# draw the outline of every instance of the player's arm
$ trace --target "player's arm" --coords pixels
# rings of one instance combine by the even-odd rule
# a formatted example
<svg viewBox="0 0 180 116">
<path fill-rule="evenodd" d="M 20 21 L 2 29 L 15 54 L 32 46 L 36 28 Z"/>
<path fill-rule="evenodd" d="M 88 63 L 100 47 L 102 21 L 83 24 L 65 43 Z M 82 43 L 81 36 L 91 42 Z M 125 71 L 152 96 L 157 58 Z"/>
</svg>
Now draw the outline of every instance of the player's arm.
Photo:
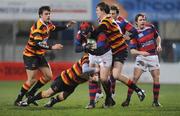
<svg viewBox="0 0 180 116">
<path fill-rule="evenodd" d="M 50 50 L 61 49 L 63 48 L 63 45 L 59 44 L 55 44 L 51 46 L 46 43 L 45 43 L 41 41 L 39 41 L 39 43 L 38 41 L 36 45 L 42 49 Z"/>
<path fill-rule="evenodd" d="M 103 32 L 109 28 L 105 25 L 107 24 L 102 24 L 98 26 L 91 34 L 91 38 L 96 39 L 97 39 L 97 36 L 102 32 Z"/>
<path fill-rule="evenodd" d="M 89 52 L 91 48 L 91 44 L 82 43 L 81 40 L 80 30 L 77 34 L 77 36 L 75 40 L 75 52 L 78 53 L 83 52 L 87 52 L 88 53 Z"/>
<path fill-rule="evenodd" d="M 64 46 L 60 44 L 56 44 L 51 46 L 47 44 L 47 40 L 46 38 L 43 42 L 42 37 L 40 33 L 36 33 L 36 35 L 34 37 L 34 41 L 37 47 L 41 48 L 42 49 L 50 50 L 55 49 L 62 49 L 63 47 Z"/>
<path fill-rule="evenodd" d="M 70 21 L 65 25 L 64 26 L 56 25 L 54 32 L 55 31 L 61 31 L 69 28 L 73 26 L 76 22 L 72 20 Z"/>
<path fill-rule="evenodd" d="M 150 55 L 150 53 L 143 51 L 139 51 L 137 47 L 137 42 L 135 38 L 133 39 L 131 39 L 129 45 L 131 54 L 134 55 L 141 55 L 146 56 Z"/>
<path fill-rule="evenodd" d="M 155 32 L 154 36 L 156 39 L 157 49 L 156 47 L 157 52 L 161 52 L 162 51 L 161 42 L 161 38 L 158 32 L 155 28 L 154 25 L 151 25 L 151 26 L 154 30 L 154 34 Z"/>
<path fill-rule="evenodd" d="M 120 25 L 121 23 L 120 28 L 121 26 L 124 31 L 125 32 L 131 33 L 130 34 L 129 36 L 132 40 L 132 38 L 136 38 L 134 37 L 138 35 L 138 33 L 136 29 L 130 22 L 125 19 L 121 17 L 118 17 L 118 20 L 121 22 Z"/>
<path fill-rule="evenodd" d="M 89 44 L 82 44 L 84 45 L 78 44 L 77 40 L 75 43 L 75 52 L 78 53 L 82 52 L 91 53 L 92 51 L 91 52 L 92 44 L 87 43 Z"/>
<path fill-rule="evenodd" d="M 156 40 L 157 46 L 156 50 L 159 52 L 163 51 L 162 50 L 161 43 L 161 37 L 159 35 Z"/>
</svg>

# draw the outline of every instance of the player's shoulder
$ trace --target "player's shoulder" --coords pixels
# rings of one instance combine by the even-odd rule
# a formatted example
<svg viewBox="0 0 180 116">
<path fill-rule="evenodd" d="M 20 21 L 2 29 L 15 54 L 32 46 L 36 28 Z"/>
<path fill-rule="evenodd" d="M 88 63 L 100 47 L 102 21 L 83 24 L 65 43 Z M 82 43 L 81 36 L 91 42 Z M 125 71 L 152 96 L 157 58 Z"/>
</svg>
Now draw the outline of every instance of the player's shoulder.
<svg viewBox="0 0 180 116">
<path fill-rule="evenodd" d="M 151 23 L 146 23 L 145 25 L 146 27 L 153 28 L 154 30 L 155 26 Z"/>
<path fill-rule="evenodd" d="M 107 21 L 109 22 L 113 20 L 114 19 L 110 16 L 107 16 L 103 18 L 102 21 L 102 22 L 104 21 L 108 22 Z"/>
</svg>

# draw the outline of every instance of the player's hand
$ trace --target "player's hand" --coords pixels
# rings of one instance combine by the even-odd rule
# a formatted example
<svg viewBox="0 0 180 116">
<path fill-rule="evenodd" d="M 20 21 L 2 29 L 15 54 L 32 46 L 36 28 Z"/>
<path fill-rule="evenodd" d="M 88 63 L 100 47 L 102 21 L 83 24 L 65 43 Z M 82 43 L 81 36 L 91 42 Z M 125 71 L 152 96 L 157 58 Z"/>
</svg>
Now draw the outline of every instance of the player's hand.
<svg viewBox="0 0 180 116">
<path fill-rule="evenodd" d="M 52 46 L 52 49 L 56 50 L 57 49 L 62 49 L 63 47 L 63 45 L 61 44 L 56 44 Z"/>
<path fill-rule="evenodd" d="M 87 51 L 92 50 L 93 45 L 90 43 L 86 43 L 88 44 L 84 45 L 84 49 Z"/>
<path fill-rule="evenodd" d="M 142 52 L 141 50 L 140 55 L 147 56 L 151 55 L 150 54 L 150 53 L 143 51 Z"/>
<path fill-rule="evenodd" d="M 74 26 L 72 25 L 76 24 L 76 21 L 72 20 L 70 21 L 65 25 L 68 27 L 68 28 Z"/>
<path fill-rule="evenodd" d="M 158 47 L 157 45 L 157 49 L 156 47 L 157 52 L 161 52 L 162 51 L 162 47 L 159 45 Z"/>
</svg>

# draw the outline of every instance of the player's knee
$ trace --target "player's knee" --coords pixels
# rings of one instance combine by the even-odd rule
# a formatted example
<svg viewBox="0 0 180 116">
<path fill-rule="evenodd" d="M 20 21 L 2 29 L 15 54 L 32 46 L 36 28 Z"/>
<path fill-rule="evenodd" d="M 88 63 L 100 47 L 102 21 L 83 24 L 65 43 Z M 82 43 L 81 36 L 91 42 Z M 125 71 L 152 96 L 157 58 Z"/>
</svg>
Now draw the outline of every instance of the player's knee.
<svg viewBox="0 0 180 116">
<path fill-rule="evenodd" d="M 52 74 L 48 74 L 44 76 L 44 78 L 46 81 L 50 81 L 52 79 L 53 75 Z"/>
<path fill-rule="evenodd" d="M 27 83 L 29 83 L 29 85 L 33 85 L 37 80 L 33 78 L 34 79 L 29 79 L 28 78 Z"/>
<path fill-rule="evenodd" d="M 159 80 L 160 76 L 153 76 L 154 83 L 155 82 L 159 82 Z"/>
<path fill-rule="evenodd" d="M 101 82 L 105 82 L 108 81 L 108 78 L 100 78 Z"/>
<path fill-rule="evenodd" d="M 51 93 L 47 91 L 43 91 L 42 93 L 42 97 L 45 98 L 49 98 L 51 95 Z"/>
<path fill-rule="evenodd" d="M 138 79 L 139 78 L 133 77 L 133 82 L 136 83 L 137 83 Z"/>
<path fill-rule="evenodd" d="M 112 74 L 114 78 L 115 80 L 116 78 L 116 80 L 122 76 L 118 73 L 120 72 L 115 71 L 114 70 Z"/>
</svg>

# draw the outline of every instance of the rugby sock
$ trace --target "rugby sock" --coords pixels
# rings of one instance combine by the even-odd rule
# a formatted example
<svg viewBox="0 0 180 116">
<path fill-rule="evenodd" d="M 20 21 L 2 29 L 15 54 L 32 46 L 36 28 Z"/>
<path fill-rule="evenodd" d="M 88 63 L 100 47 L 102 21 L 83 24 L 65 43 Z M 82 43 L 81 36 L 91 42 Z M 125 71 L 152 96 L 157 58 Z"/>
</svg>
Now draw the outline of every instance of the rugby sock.
<svg viewBox="0 0 180 116">
<path fill-rule="evenodd" d="M 137 92 L 141 91 L 142 90 L 138 87 L 137 86 L 137 85 L 133 83 L 134 82 L 129 79 L 128 84 L 127 82 L 127 86 Z"/>
<path fill-rule="evenodd" d="M 52 106 L 57 103 L 62 101 L 64 100 L 60 100 L 58 95 L 57 94 L 56 98 L 51 98 L 51 102 L 50 105 Z"/>
<path fill-rule="evenodd" d="M 107 99 L 109 97 L 111 97 L 111 82 L 109 80 L 107 81 L 102 82 L 102 85 L 106 94 Z"/>
<path fill-rule="evenodd" d="M 21 101 L 23 97 L 30 88 L 30 87 L 31 86 L 26 83 L 25 82 L 21 88 L 20 93 L 19 93 L 17 98 L 16 101 L 17 102 Z"/>
<path fill-rule="evenodd" d="M 29 99 L 28 99 L 27 103 L 28 101 L 28 104 L 34 102 L 34 101 L 42 99 L 42 92 L 39 92 L 38 94 Z"/>
<path fill-rule="evenodd" d="M 159 95 L 160 87 L 160 83 L 153 83 L 153 92 L 154 98 L 154 102 L 158 102 Z"/>
<path fill-rule="evenodd" d="M 125 100 L 130 101 L 131 97 L 133 93 L 133 89 L 129 88 L 128 87 L 127 99 Z"/>
<path fill-rule="evenodd" d="M 35 85 L 33 87 L 27 94 L 27 96 L 34 96 L 35 92 L 43 86 L 45 85 L 39 81 L 37 81 Z"/>
<path fill-rule="evenodd" d="M 113 95 L 115 92 L 115 87 L 116 81 L 112 75 L 110 76 L 111 86 L 111 91 Z"/>
<path fill-rule="evenodd" d="M 97 94 L 98 83 L 97 82 L 89 81 L 89 92 L 90 104 L 95 104 L 94 99 L 95 101 L 96 92 Z"/>
<path fill-rule="evenodd" d="M 97 92 L 98 93 L 102 93 L 101 87 L 101 83 L 100 82 L 96 82 L 98 83 Z"/>
</svg>

